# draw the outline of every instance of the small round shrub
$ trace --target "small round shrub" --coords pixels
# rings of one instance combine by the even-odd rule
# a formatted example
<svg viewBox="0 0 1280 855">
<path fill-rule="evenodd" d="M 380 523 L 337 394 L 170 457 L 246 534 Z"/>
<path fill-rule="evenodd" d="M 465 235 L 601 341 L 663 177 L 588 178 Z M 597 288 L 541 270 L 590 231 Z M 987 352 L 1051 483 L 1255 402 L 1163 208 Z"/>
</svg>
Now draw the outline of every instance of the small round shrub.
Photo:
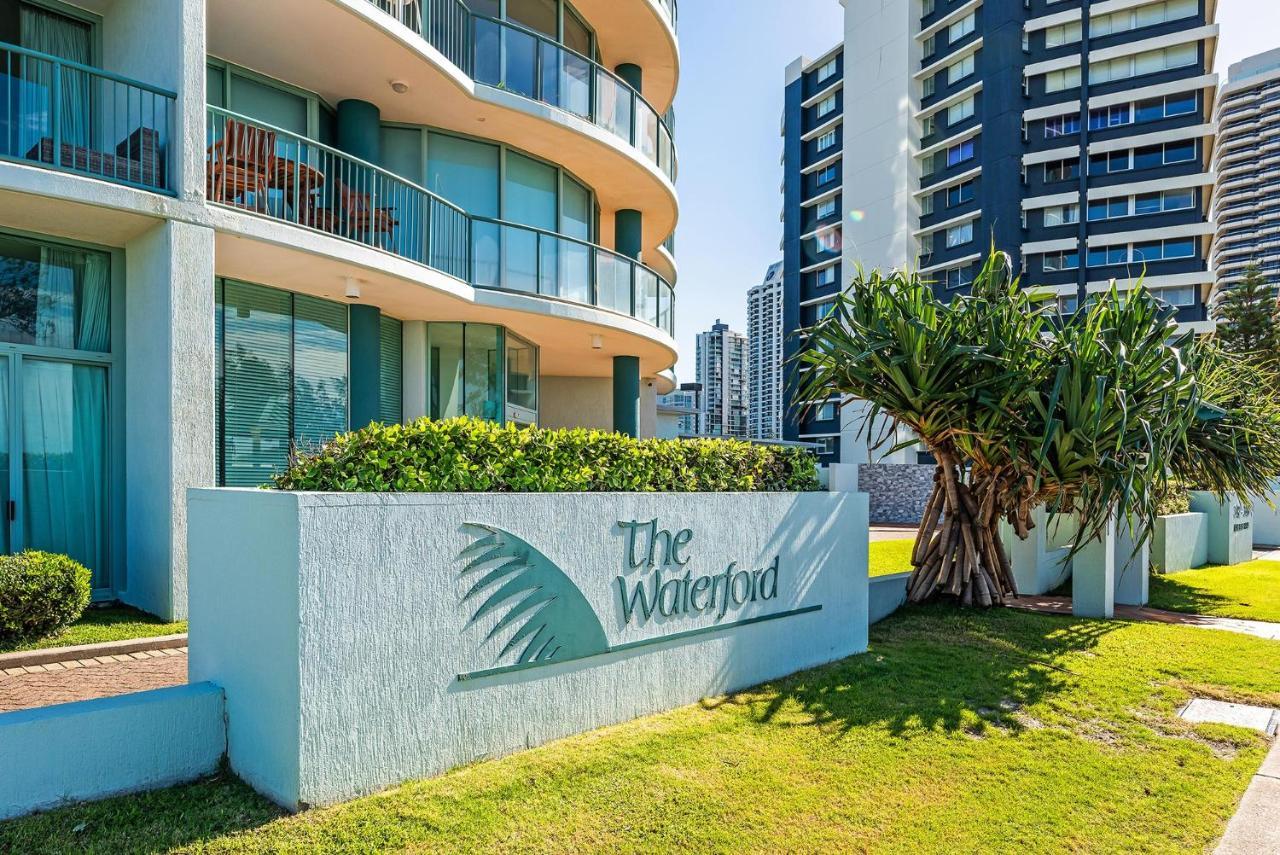
<svg viewBox="0 0 1280 855">
<path fill-rule="evenodd" d="M 89 603 L 91 574 L 87 568 L 67 556 L 37 551 L 26 551 L 19 554 L 0 556 L 0 642 L 31 641 L 55 634 L 79 618 Z"/>
</svg>

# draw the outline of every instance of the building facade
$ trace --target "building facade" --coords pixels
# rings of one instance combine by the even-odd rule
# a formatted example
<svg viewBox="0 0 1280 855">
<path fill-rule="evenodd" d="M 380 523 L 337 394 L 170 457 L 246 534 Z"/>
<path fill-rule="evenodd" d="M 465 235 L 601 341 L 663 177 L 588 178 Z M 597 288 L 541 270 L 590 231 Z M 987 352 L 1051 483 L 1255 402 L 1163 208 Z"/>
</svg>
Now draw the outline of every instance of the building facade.
<svg viewBox="0 0 1280 855">
<path fill-rule="evenodd" d="M 671 439 L 697 436 L 699 431 L 699 419 L 701 414 L 702 386 L 698 383 L 682 383 L 676 390 L 658 397 L 658 437 Z"/>
<path fill-rule="evenodd" d="M 782 390 L 784 266 L 781 261 L 770 266 L 762 283 L 750 289 L 747 298 L 748 324 L 749 370 L 748 430 L 750 438 L 760 440 L 776 440 L 782 438 Z"/>
<path fill-rule="evenodd" d="M 1219 136 L 1214 170 L 1218 180 L 1213 209 L 1217 228 L 1213 251 L 1213 265 L 1217 279 L 1215 295 L 1243 280 L 1247 267 L 1255 264 L 1273 287 L 1280 287 L 1280 48 L 1232 64 L 1218 101 L 1217 118 Z"/>
<path fill-rule="evenodd" d="M 190 486 L 259 486 L 286 464 L 290 453 L 369 422 L 467 415 L 508 423 L 596 427 L 652 436 L 657 396 L 672 387 L 675 261 L 666 245 L 677 216 L 674 147 L 667 120 L 680 68 L 672 4 L 651 0 L 486 0 L 425 4 L 370 0 L 0 0 L 0 49 L 10 70 L 0 147 L 0 397 L 9 519 L 4 546 L 66 552 L 92 569 L 95 597 L 117 598 L 171 619 L 186 614 L 185 494 Z"/>
<path fill-rule="evenodd" d="M 784 252 L 787 264 L 786 329 L 792 331 L 818 318 L 854 268 L 916 266 L 942 295 L 963 293 L 992 244 L 1010 253 L 1027 283 L 1070 313 L 1112 285 L 1128 289 L 1140 276 L 1188 329 L 1209 330 L 1207 302 L 1214 277 L 1210 263 L 1215 101 L 1216 0 L 847 0 L 844 43 L 817 61 L 798 60 L 788 68 L 784 122 Z M 832 459 L 848 459 L 849 425 L 817 418 L 831 412 L 818 406 L 801 418 L 791 401 L 787 438 L 834 436 Z M 857 126 L 846 126 L 840 115 L 858 116 Z"/>
<path fill-rule="evenodd" d="M 748 392 L 747 373 L 748 348 L 746 335 L 731 330 L 727 325 L 717 320 L 712 329 L 698 334 L 696 346 L 697 382 L 702 388 L 697 434 L 704 436 L 740 438 L 748 437 Z"/>
</svg>

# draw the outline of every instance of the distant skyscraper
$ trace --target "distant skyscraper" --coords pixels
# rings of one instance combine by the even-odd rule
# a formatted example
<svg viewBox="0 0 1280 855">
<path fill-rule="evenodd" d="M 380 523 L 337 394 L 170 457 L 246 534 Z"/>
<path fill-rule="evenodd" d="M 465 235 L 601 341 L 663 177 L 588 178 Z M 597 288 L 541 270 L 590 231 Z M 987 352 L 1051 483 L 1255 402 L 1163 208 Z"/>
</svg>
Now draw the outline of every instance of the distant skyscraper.
<svg viewBox="0 0 1280 855">
<path fill-rule="evenodd" d="M 702 435 L 744 438 L 748 436 L 747 406 L 748 402 L 747 379 L 747 338 L 743 334 L 730 330 L 728 326 L 718 320 L 710 331 L 699 333 L 697 339 L 697 381 L 703 388 L 698 431 Z"/>
<path fill-rule="evenodd" d="M 766 440 L 781 439 L 782 433 L 783 296 L 784 290 L 783 261 L 770 266 L 762 283 L 750 289 L 748 293 L 749 389 L 748 423 L 750 438 Z"/>
<path fill-rule="evenodd" d="M 1216 293 L 1242 281 L 1247 268 L 1255 262 L 1272 286 L 1280 284 L 1280 161 L 1275 160 L 1275 147 L 1280 135 L 1280 48 L 1232 64 L 1216 108 L 1219 139 L 1216 159 L 1217 190 L 1214 203 L 1217 232 L 1212 253 L 1217 278 Z"/>
</svg>

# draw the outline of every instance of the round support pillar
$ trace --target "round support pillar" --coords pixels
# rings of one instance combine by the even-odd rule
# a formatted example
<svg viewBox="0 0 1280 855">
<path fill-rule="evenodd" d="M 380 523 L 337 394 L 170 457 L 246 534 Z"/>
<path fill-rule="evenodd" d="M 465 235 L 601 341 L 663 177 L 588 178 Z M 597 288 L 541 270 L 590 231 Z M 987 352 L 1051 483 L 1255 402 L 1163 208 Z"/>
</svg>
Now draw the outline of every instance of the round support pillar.
<svg viewBox="0 0 1280 855">
<path fill-rule="evenodd" d="M 615 69 L 615 73 L 638 93 L 643 93 L 643 71 L 641 67 L 632 63 L 619 64 Z"/>
<path fill-rule="evenodd" d="M 640 369 L 639 358 L 634 356 L 614 356 L 613 361 L 613 425 L 616 432 L 632 437 L 639 437 L 640 411 Z"/>
<path fill-rule="evenodd" d="M 349 427 L 354 431 L 380 419 L 381 371 L 380 351 L 381 337 L 381 314 L 378 307 L 365 305 L 351 305 L 349 316 Z"/>
<path fill-rule="evenodd" d="M 640 261 L 643 248 L 643 217 L 640 211 L 627 209 L 617 210 L 615 217 L 615 248 L 618 253 L 634 260 Z"/>
<path fill-rule="evenodd" d="M 336 114 L 337 148 L 353 156 L 377 165 L 381 161 L 380 141 L 381 137 L 380 120 L 380 111 L 377 106 L 368 102 L 354 99 L 346 99 L 337 104 Z"/>
</svg>

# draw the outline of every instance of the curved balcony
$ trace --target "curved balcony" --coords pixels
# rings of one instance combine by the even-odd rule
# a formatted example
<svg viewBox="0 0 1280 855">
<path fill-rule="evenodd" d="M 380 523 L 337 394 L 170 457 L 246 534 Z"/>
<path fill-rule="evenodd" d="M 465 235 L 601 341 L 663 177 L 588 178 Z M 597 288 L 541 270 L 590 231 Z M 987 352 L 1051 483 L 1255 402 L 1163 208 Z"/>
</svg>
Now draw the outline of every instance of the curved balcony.
<svg viewBox="0 0 1280 855">
<path fill-rule="evenodd" d="M 359 243 L 431 268 L 478 288 L 503 290 L 586 305 L 636 318 L 672 337 L 674 328 L 674 289 L 661 275 L 636 261 L 590 243 L 529 226 L 472 215 L 417 184 L 323 144 L 219 108 L 207 108 L 207 190 L 210 201 Z"/>
<path fill-rule="evenodd" d="M 473 80 L 565 111 L 606 130 L 638 150 L 644 158 L 658 167 L 674 184 L 677 174 L 677 160 L 672 134 L 662 114 L 621 78 L 589 58 L 525 27 L 472 12 L 461 0 L 366 0 L 415 32 Z"/>
</svg>

